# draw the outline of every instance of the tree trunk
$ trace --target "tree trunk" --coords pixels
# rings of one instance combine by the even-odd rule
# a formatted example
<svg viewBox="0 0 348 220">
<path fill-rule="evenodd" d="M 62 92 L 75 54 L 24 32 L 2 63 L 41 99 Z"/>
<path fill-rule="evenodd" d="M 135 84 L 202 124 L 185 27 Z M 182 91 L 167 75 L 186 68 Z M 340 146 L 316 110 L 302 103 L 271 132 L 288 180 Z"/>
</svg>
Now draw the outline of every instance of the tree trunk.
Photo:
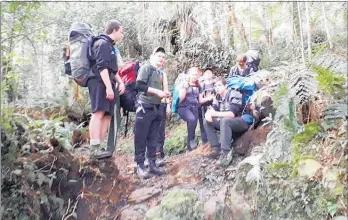
<svg viewBox="0 0 348 220">
<path fill-rule="evenodd" d="M 230 38 L 229 43 L 230 47 L 231 45 L 234 51 L 235 49 L 235 42 L 234 38 L 235 36 L 233 26 L 233 21 L 232 10 L 234 10 L 234 8 L 233 3 L 230 5 L 228 5 L 228 13 L 229 11 L 228 18 L 228 25 L 229 33 L 228 31 Z"/>
<path fill-rule="evenodd" d="M 305 64 L 304 46 L 303 36 L 302 29 L 302 24 L 301 13 L 300 4 L 301 3 L 297 2 L 298 15 L 299 19 L 300 33 L 301 47 L 301 51 L 303 64 Z"/>
<path fill-rule="evenodd" d="M 298 15 L 297 3 L 296 2 L 292 2 L 292 15 L 293 27 L 294 41 L 297 42 L 299 35 L 300 31 Z"/>
<path fill-rule="evenodd" d="M 321 6 L 324 20 L 325 28 L 328 40 L 329 45 L 329 49 L 333 49 L 333 42 L 332 44 L 331 36 L 329 30 L 327 21 L 326 14 L 324 6 L 324 5 L 323 1 Z"/>
<path fill-rule="evenodd" d="M 312 60 L 311 59 L 312 50 L 311 47 L 311 33 L 310 16 L 308 2 L 305 2 L 306 11 L 307 23 L 307 39 L 308 49 L 307 47 L 308 53 L 308 61 Z"/>
<path fill-rule="evenodd" d="M 233 7 L 231 11 L 231 14 L 233 22 L 233 26 L 235 26 L 238 30 L 241 36 L 243 44 L 247 47 L 248 47 L 248 41 L 244 26 L 242 22 L 236 17 L 234 5 L 231 7 Z"/>
<path fill-rule="evenodd" d="M 207 21 L 209 29 L 209 38 L 212 43 L 216 45 L 219 45 L 221 42 L 220 32 L 216 22 L 215 21 L 216 15 L 215 11 L 215 7 L 218 6 L 213 2 L 206 2 L 207 14 Z"/>
</svg>

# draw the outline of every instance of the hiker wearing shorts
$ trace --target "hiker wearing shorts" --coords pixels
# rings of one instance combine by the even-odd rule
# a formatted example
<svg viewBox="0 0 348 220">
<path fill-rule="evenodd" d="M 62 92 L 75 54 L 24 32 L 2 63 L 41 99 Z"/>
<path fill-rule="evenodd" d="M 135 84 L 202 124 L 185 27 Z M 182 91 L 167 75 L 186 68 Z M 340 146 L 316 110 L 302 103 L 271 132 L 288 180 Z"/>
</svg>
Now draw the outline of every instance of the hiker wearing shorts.
<svg viewBox="0 0 348 220">
<path fill-rule="evenodd" d="M 232 154 L 228 154 L 231 150 L 231 144 L 233 140 L 233 133 L 242 133 L 248 130 L 249 126 L 240 116 L 241 116 L 243 110 L 242 101 L 242 94 L 235 90 L 228 89 L 226 81 L 223 77 L 218 77 L 215 81 L 214 88 L 215 86 L 216 96 L 213 101 L 212 107 L 208 109 L 205 115 L 204 125 L 207 133 L 208 139 L 211 145 L 212 149 L 212 153 L 207 157 L 214 159 L 219 158 L 218 165 L 223 166 L 227 166 L 230 162 L 232 158 Z M 220 139 L 219 141 L 217 131 L 220 131 Z"/>
<path fill-rule="evenodd" d="M 136 88 L 140 93 L 137 102 L 135 125 L 134 129 L 135 161 L 137 164 L 137 174 L 144 179 L 149 178 L 149 173 L 160 175 L 164 174 L 164 170 L 160 169 L 155 163 L 156 157 L 156 142 L 158 138 L 160 122 L 162 118 L 160 108 L 162 98 L 170 98 L 170 93 L 162 90 L 162 84 L 163 77 L 159 69 L 161 66 L 165 57 L 165 51 L 163 47 L 158 47 L 153 52 L 150 59 L 150 64 L 145 64 L 140 67 L 136 81 Z M 145 158 L 145 152 L 147 152 L 147 157 L 149 160 L 149 170 L 147 171 L 144 164 Z"/>
<path fill-rule="evenodd" d="M 90 157 L 96 159 L 104 159 L 112 156 L 112 152 L 100 148 L 101 141 L 105 139 L 112 115 L 114 114 L 116 86 L 116 81 L 120 83 L 119 91 L 121 94 L 124 90 L 123 83 L 117 73 L 118 68 L 113 46 L 115 43 L 123 38 L 123 30 L 120 22 L 116 20 L 111 20 L 107 22 L 105 29 L 105 34 L 96 37 L 92 47 L 93 54 L 96 62 L 92 69 L 93 75 L 88 79 L 87 86 L 88 86 L 91 103 L 92 115 L 89 126 L 91 152 Z"/>
</svg>

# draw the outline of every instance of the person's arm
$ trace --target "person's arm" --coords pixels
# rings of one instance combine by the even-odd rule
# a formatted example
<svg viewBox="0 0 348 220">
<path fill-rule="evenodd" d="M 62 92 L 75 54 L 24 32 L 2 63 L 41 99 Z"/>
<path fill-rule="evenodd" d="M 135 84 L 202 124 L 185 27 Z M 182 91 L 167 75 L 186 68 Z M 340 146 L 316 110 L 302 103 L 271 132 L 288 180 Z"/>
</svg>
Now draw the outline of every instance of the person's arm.
<svg viewBox="0 0 348 220">
<path fill-rule="evenodd" d="M 140 91 L 159 96 L 160 98 L 167 97 L 169 93 L 169 92 L 167 93 L 161 90 L 150 87 L 147 85 L 149 76 L 151 70 L 149 65 L 143 65 L 139 70 L 138 76 L 136 80 L 136 89 L 138 89 Z"/>
<path fill-rule="evenodd" d="M 163 87 L 163 91 L 168 92 L 169 92 L 168 81 L 167 75 L 164 71 L 163 73 L 163 80 L 162 85 Z"/>
<path fill-rule="evenodd" d="M 162 83 L 163 91 L 170 94 L 168 83 L 168 79 L 167 75 L 163 70 L 163 78 Z M 166 101 L 167 105 L 166 110 L 167 114 L 169 114 L 171 110 L 170 107 L 170 105 L 168 103 L 170 102 L 169 98 L 166 98 Z"/>
<path fill-rule="evenodd" d="M 112 89 L 112 86 L 108 69 L 110 63 L 109 62 L 110 51 L 110 47 L 106 42 L 102 41 L 96 41 L 94 49 L 96 61 L 96 65 L 101 77 L 103 82 L 106 87 L 106 98 L 110 100 L 114 99 L 114 93 Z"/>
<path fill-rule="evenodd" d="M 216 118 L 220 117 L 227 118 L 231 118 L 235 117 L 235 115 L 234 111 L 231 111 L 221 112 L 219 108 L 219 104 L 217 98 L 214 98 L 212 105 L 212 107 L 207 110 L 211 118 Z M 236 110 L 235 108 L 234 110 Z"/>
<path fill-rule="evenodd" d="M 115 75 L 115 79 L 118 84 L 118 86 L 119 94 L 121 95 L 123 94 L 125 90 L 125 86 L 121 78 L 117 72 Z"/>
<path fill-rule="evenodd" d="M 214 117 L 229 118 L 234 118 L 235 116 L 235 114 L 233 112 L 229 111 L 222 112 L 216 111 L 213 110 L 211 114 L 211 117 L 215 118 Z"/>
</svg>

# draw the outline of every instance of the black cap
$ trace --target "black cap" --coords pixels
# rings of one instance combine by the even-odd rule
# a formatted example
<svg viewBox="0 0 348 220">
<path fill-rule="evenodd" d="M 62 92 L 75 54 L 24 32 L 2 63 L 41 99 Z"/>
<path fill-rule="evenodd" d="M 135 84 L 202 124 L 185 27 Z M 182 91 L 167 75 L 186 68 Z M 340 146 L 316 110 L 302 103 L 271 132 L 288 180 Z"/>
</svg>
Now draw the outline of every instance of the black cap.
<svg viewBox="0 0 348 220">
<path fill-rule="evenodd" d="M 158 53 L 156 52 L 161 52 L 165 53 L 165 49 L 162 47 L 157 47 L 153 50 L 153 54 Z"/>
</svg>

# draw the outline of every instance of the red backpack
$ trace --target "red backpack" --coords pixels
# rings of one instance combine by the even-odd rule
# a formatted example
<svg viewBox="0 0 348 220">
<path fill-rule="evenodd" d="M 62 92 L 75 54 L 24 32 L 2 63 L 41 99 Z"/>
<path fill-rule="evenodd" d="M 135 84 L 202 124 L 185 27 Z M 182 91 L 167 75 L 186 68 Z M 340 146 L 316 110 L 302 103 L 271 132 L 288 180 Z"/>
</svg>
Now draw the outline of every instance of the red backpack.
<svg viewBox="0 0 348 220">
<path fill-rule="evenodd" d="M 135 87 L 136 83 L 137 74 L 141 64 L 140 63 L 139 61 L 129 61 L 131 62 L 126 62 L 118 71 L 118 73 L 125 85 L 125 90 L 124 94 L 120 96 L 120 105 L 123 109 L 124 113 L 131 112 L 135 112 L 136 108 L 135 109 L 135 104 L 138 91 L 137 91 Z"/>
<path fill-rule="evenodd" d="M 120 107 L 122 107 L 123 111 L 123 115 L 127 116 L 126 117 L 125 132 L 125 136 L 127 135 L 128 127 L 129 116 L 129 112 L 135 112 L 136 110 L 136 105 L 135 107 L 138 92 L 136 89 L 136 80 L 138 71 L 141 65 L 142 64 L 138 61 L 129 61 L 131 62 L 126 62 L 118 71 L 118 73 L 125 85 L 125 92 L 120 97 Z"/>
</svg>

